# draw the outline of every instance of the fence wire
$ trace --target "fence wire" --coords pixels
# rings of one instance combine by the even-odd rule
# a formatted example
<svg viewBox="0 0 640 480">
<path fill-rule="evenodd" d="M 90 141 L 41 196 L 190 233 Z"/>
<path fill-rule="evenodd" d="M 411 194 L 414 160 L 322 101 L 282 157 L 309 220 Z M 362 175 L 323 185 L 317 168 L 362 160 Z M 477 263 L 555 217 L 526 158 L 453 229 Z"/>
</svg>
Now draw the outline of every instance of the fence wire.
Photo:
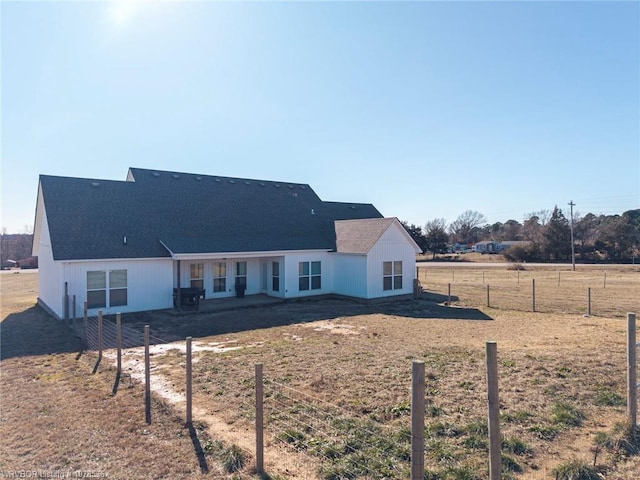
<svg viewBox="0 0 640 480">
<path fill-rule="evenodd" d="M 614 317 L 624 317 L 628 311 L 640 311 L 640 274 L 600 273 L 563 271 L 557 272 L 535 271 L 478 271 L 474 270 L 420 269 L 419 275 L 423 290 L 427 294 L 437 295 L 441 299 L 448 299 L 450 292 L 452 305 L 471 307 L 487 306 L 498 309 L 550 313 L 585 314 Z"/>
<path fill-rule="evenodd" d="M 408 425 L 401 427 L 382 424 L 368 417 L 358 416 L 338 406 L 274 380 L 266 380 L 265 385 L 265 420 L 266 430 L 275 443 L 283 444 L 292 451 L 307 457 L 318 466 L 314 477 L 298 477 L 301 478 L 343 479 L 352 478 L 383 479 L 405 479 L 410 472 L 411 448 L 411 433 Z"/>
</svg>

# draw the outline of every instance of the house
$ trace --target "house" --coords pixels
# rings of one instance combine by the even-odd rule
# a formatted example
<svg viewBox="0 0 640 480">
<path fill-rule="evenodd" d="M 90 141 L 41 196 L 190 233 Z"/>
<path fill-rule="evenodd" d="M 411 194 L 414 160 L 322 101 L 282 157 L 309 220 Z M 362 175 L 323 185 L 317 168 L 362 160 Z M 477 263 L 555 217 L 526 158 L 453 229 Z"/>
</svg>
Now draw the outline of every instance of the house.
<svg viewBox="0 0 640 480">
<path fill-rule="evenodd" d="M 498 251 L 496 242 L 492 241 L 480 241 L 472 246 L 472 251 L 475 252 L 484 254 L 489 253 L 495 253 Z"/>
<path fill-rule="evenodd" d="M 505 251 L 513 246 L 527 246 L 532 243 L 529 241 L 502 241 L 498 242 L 494 241 L 482 241 L 477 243 L 472 247 L 472 251 L 480 253 L 500 253 Z"/>
<path fill-rule="evenodd" d="M 77 306 L 87 302 L 89 314 L 142 311 L 172 308 L 175 292 L 185 288 L 195 288 L 211 301 L 243 293 L 250 295 L 262 294 L 284 299 L 330 294 L 366 299 L 412 295 L 415 275 L 415 255 L 421 251 L 396 218 L 385 218 L 370 204 L 322 201 L 309 185 L 130 168 L 125 181 L 101 180 L 41 175 L 39 179 L 33 247 L 39 261 L 39 304 L 59 319 L 65 315 L 65 295 L 76 296 Z"/>
</svg>

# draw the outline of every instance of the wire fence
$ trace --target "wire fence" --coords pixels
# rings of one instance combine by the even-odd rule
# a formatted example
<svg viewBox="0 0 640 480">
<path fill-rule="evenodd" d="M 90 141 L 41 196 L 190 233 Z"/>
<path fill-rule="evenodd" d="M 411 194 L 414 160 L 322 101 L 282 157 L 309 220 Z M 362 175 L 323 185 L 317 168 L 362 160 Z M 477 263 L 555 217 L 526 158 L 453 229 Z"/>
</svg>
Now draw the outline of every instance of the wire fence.
<svg viewBox="0 0 640 480">
<path fill-rule="evenodd" d="M 260 401 L 257 377 L 246 375 L 229 378 L 228 371 L 211 369 L 212 363 L 197 364 L 194 373 L 197 378 L 194 396 L 194 421 L 209 425 L 211 436 L 243 449 L 250 464 L 264 455 L 264 469 L 273 478 L 338 480 L 343 479 L 409 479 L 412 471 L 412 442 L 417 433 L 412 430 L 410 392 L 408 384 L 406 400 L 389 407 L 389 417 L 382 421 L 366 412 L 357 412 L 340 407 L 340 393 L 336 391 L 328 401 L 291 386 L 287 377 L 273 377 L 267 374 L 262 383 L 264 415 L 260 424 L 264 428 L 260 430 L 266 441 L 263 445 L 264 451 L 258 455 L 258 415 Z M 423 478 L 486 478 L 487 455 L 480 447 L 477 471 L 459 469 L 453 450 L 447 449 L 445 440 L 454 438 L 462 441 L 478 441 L 472 433 L 443 423 L 435 417 L 422 423 L 422 434 L 427 436 L 423 452 L 423 463 L 426 468 Z M 117 348 L 135 350 L 148 344 L 175 344 L 175 340 L 147 334 L 121 324 L 117 316 L 97 315 L 73 320 L 74 329 L 86 342 L 88 349 L 99 352 Z M 212 408 L 215 393 L 207 388 L 216 382 L 225 382 L 235 393 L 235 401 L 218 411 Z M 527 469 L 526 478 L 552 478 L 557 459 L 551 457 L 539 459 L 536 470 Z M 473 291 L 487 289 L 469 282 L 460 282 L 455 289 L 471 299 Z M 498 286 L 497 292 L 517 296 L 508 286 Z M 172 367 L 174 371 L 184 369 L 184 362 L 181 356 Z M 187 339 L 183 352 L 190 358 L 191 340 Z M 205 452 L 213 444 L 205 442 L 200 452 Z M 171 380 L 161 383 L 164 390 L 173 384 Z M 443 472 L 458 473 L 459 477 L 447 477 Z M 191 380 L 187 374 L 187 391 L 191 391 Z M 181 388 L 174 385 L 180 394 L 180 402 L 184 401 Z M 184 379 L 184 375 L 180 370 L 176 377 Z M 477 476 L 463 477 L 474 472 Z"/>
<path fill-rule="evenodd" d="M 450 301 L 452 305 L 475 307 L 486 306 L 497 309 L 551 313 L 581 314 L 612 317 L 624 317 L 628 311 L 640 311 L 640 274 L 636 272 L 624 272 L 522 271 L 487 270 L 471 269 L 419 268 L 418 273 L 424 293 L 434 295 L 442 301 Z"/>
<path fill-rule="evenodd" d="M 315 473 L 313 477 L 298 477 L 303 478 L 379 478 L 398 479 L 407 478 L 410 472 L 411 460 L 411 431 L 408 424 L 401 428 L 380 423 L 365 416 L 356 416 L 351 412 L 275 380 L 266 380 L 265 385 L 265 426 L 269 436 L 274 442 L 286 445 L 290 450 L 305 457 L 306 464 L 315 466 Z"/>
</svg>

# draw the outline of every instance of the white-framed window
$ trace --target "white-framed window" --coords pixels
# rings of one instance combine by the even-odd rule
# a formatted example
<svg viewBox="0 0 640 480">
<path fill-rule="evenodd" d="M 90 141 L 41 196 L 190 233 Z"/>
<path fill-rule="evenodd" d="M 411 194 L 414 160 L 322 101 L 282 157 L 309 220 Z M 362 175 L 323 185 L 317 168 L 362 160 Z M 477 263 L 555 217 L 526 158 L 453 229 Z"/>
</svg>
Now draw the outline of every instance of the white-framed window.
<svg viewBox="0 0 640 480">
<path fill-rule="evenodd" d="M 216 262 L 213 266 L 213 289 L 214 293 L 226 292 L 226 277 L 227 273 L 226 262 Z"/>
<path fill-rule="evenodd" d="M 118 270 L 109 270 L 109 303 L 111 307 L 127 305 L 128 300 L 127 285 L 127 270 L 123 269 Z"/>
<path fill-rule="evenodd" d="M 242 261 L 240 262 L 236 262 L 236 269 L 235 286 L 238 287 L 238 286 L 246 288 L 247 284 L 247 261 Z"/>
<path fill-rule="evenodd" d="M 190 264 L 190 287 L 195 288 L 204 289 L 204 263 L 199 263 L 197 264 Z"/>
<path fill-rule="evenodd" d="M 280 279 L 279 262 L 275 261 L 273 262 L 272 263 L 272 290 L 276 292 L 280 291 Z"/>
<path fill-rule="evenodd" d="M 106 278 L 106 271 L 87 271 L 87 309 L 106 308 L 106 291 L 107 287 Z"/>
<path fill-rule="evenodd" d="M 299 262 L 299 289 L 300 291 L 321 289 L 321 261 L 313 261 L 311 262 Z"/>
<path fill-rule="evenodd" d="M 383 290 L 395 290 L 402 289 L 402 261 L 391 261 L 387 262 L 383 262 Z"/>
<path fill-rule="evenodd" d="M 126 306 L 128 302 L 127 269 L 117 269 L 119 270 L 99 271 L 87 271 L 87 308 L 91 309 L 122 306 Z"/>
</svg>

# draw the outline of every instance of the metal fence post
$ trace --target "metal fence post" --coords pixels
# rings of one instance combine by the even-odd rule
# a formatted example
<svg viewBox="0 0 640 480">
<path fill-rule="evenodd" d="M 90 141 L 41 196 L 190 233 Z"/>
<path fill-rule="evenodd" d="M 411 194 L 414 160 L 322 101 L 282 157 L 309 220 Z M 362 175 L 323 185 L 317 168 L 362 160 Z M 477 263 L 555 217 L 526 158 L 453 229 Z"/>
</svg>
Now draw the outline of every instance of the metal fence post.
<svg viewBox="0 0 640 480">
<path fill-rule="evenodd" d="M 412 364 L 412 393 L 411 416 L 411 480 L 424 480 L 424 442 L 425 390 L 425 370 L 424 361 L 414 360 Z"/>
<path fill-rule="evenodd" d="M 588 287 L 587 304 L 588 302 L 587 309 L 587 315 L 590 316 L 591 316 L 591 287 Z"/>
<path fill-rule="evenodd" d="M 532 279 L 532 311 L 535 312 L 536 312 L 536 294 L 535 283 L 535 279 Z"/>
<path fill-rule="evenodd" d="M 97 327 L 98 333 L 97 331 L 98 337 L 98 347 L 99 353 L 98 355 L 99 359 L 102 359 L 103 349 L 103 321 L 102 312 L 100 309 L 98 312 L 98 323 Z"/>
<path fill-rule="evenodd" d="M 186 422 L 187 426 L 192 425 L 192 337 L 186 337 Z"/>
<path fill-rule="evenodd" d="M 151 398 L 150 375 L 150 365 L 149 342 L 149 325 L 145 325 L 144 330 L 145 354 L 145 420 L 147 424 L 151 424 Z"/>
<path fill-rule="evenodd" d="M 88 337 L 87 333 L 88 325 L 88 308 L 87 301 L 85 301 L 83 305 L 83 314 L 84 334 L 84 341 L 88 349 Z"/>
<path fill-rule="evenodd" d="M 121 323 L 121 314 L 117 312 L 116 317 L 116 332 L 117 354 L 117 374 L 120 375 L 122 370 L 122 346 Z"/>
<path fill-rule="evenodd" d="M 627 313 L 627 411 L 629 422 L 634 427 L 637 423 L 637 392 L 638 388 L 637 379 L 637 355 L 636 332 L 636 313 Z"/>
<path fill-rule="evenodd" d="M 501 480 L 501 441 L 500 436 L 499 413 L 498 379 L 497 356 L 497 346 L 496 342 L 486 342 L 486 349 L 487 384 L 488 398 L 488 420 L 489 442 L 489 480 Z"/>
<path fill-rule="evenodd" d="M 263 371 L 263 364 L 258 362 L 255 366 L 255 402 L 256 416 L 255 423 L 256 445 L 256 471 L 259 475 L 264 473 L 264 394 Z"/>
</svg>

